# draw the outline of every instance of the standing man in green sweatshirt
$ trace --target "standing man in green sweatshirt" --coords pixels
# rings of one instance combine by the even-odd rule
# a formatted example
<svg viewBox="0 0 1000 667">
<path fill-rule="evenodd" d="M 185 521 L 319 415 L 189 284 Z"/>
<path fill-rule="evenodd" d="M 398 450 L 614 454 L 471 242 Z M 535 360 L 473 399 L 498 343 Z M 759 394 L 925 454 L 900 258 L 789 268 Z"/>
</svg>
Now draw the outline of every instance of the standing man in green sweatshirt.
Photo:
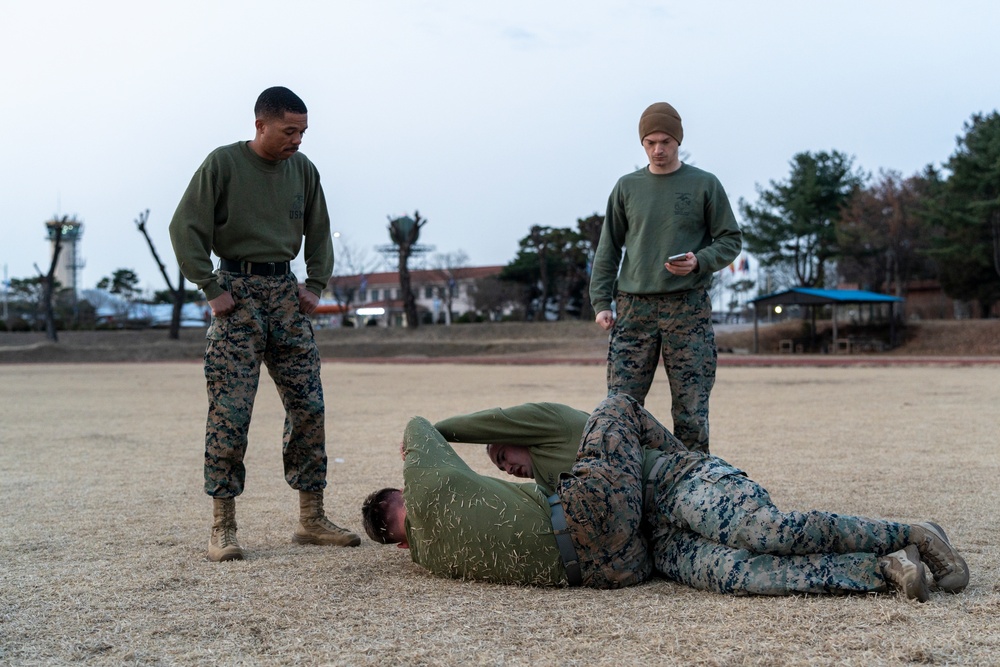
<svg viewBox="0 0 1000 667">
<path fill-rule="evenodd" d="M 320 360 L 309 319 L 331 275 L 334 261 L 329 216 L 317 168 L 298 150 L 307 127 L 307 108 L 301 99 L 285 87 L 271 87 L 261 93 L 255 105 L 255 138 L 215 149 L 192 177 L 170 224 L 171 241 L 184 276 L 204 292 L 214 315 L 207 334 L 205 366 L 209 404 L 204 463 L 205 492 L 214 499 L 213 524 L 208 552 L 210 561 L 242 560 L 245 554 L 236 537 L 235 498 L 244 491 L 247 436 L 262 363 L 267 366 L 286 410 L 283 440 L 284 479 L 299 492 L 300 520 L 292 539 L 301 544 L 357 546 L 359 536 L 330 522 L 322 509 L 327 470 L 324 400 L 320 375 Z M 289 266 L 303 246 L 307 275 L 302 287 Z M 217 272 L 211 258 L 213 252 L 220 258 Z"/>
<path fill-rule="evenodd" d="M 603 227 L 593 263 L 590 292 L 598 326 L 610 331 L 607 377 L 609 395 L 625 393 L 644 403 L 661 355 L 670 385 L 674 435 L 691 449 L 709 452 L 708 404 L 716 373 L 717 352 L 711 318 L 712 308 L 709 292 L 713 273 L 731 264 L 742 250 L 742 235 L 723 187 L 714 175 L 679 161 L 679 147 L 683 139 L 682 119 L 672 105 L 661 102 L 646 108 L 639 121 L 639 136 L 649 162 L 647 167 L 621 177 L 610 195 Z"/>
</svg>

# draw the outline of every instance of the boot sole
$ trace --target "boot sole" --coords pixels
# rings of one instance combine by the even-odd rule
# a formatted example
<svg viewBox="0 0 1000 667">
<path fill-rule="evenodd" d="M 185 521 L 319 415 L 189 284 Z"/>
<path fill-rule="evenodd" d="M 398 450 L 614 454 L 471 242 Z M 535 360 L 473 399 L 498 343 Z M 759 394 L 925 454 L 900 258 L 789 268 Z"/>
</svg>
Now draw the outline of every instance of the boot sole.
<svg viewBox="0 0 1000 667">
<path fill-rule="evenodd" d="M 927 584 L 927 569 L 925 564 L 919 561 L 919 554 L 916 561 L 917 573 L 916 581 L 910 582 L 905 591 L 906 595 L 911 599 L 915 599 L 922 603 L 929 601 L 930 597 L 929 588 Z"/>
<path fill-rule="evenodd" d="M 903 586 L 903 593 L 910 599 L 915 599 L 922 603 L 929 601 L 930 597 L 929 588 L 927 584 L 927 570 L 926 566 L 920 559 L 918 550 L 915 545 L 909 545 L 903 549 L 908 561 L 915 566 L 915 576 L 906 581 Z"/>
<path fill-rule="evenodd" d="M 361 541 L 359 535 L 342 542 L 332 541 L 326 541 L 309 536 L 303 536 L 296 533 L 293 536 L 292 541 L 297 544 L 306 545 L 332 546 L 351 547 L 355 547 L 360 545 Z"/>
</svg>

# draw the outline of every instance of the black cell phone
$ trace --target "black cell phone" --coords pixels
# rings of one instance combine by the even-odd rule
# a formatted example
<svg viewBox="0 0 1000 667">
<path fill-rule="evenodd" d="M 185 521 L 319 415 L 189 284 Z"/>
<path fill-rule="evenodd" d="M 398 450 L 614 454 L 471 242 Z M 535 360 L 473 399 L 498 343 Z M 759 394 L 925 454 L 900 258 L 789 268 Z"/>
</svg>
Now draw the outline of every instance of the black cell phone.
<svg viewBox="0 0 1000 667">
<path fill-rule="evenodd" d="M 667 263 L 673 263 L 685 259 L 688 253 L 682 253 L 680 254 L 673 255 L 667 258 Z"/>
</svg>

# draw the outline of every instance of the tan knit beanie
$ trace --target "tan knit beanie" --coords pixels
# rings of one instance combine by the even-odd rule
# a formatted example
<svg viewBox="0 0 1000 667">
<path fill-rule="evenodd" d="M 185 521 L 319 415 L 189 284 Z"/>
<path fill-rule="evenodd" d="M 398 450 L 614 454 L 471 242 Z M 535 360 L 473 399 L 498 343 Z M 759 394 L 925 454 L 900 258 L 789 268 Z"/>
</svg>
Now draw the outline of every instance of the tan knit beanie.
<svg viewBox="0 0 1000 667">
<path fill-rule="evenodd" d="M 664 132 L 672 137 L 681 145 L 683 138 L 683 130 L 680 115 L 669 103 L 659 102 L 651 105 L 642 113 L 639 123 L 640 142 L 652 132 Z"/>
</svg>

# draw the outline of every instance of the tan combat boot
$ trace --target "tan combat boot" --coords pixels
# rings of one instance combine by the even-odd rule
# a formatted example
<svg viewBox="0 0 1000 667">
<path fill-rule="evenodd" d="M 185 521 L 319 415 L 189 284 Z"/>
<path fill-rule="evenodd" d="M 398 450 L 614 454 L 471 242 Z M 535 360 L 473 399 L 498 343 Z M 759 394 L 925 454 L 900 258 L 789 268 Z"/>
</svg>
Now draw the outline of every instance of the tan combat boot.
<svg viewBox="0 0 1000 667">
<path fill-rule="evenodd" d="M 244 559 L 244 553 L 236 538 L 237 526 L 235 518 L 235 498 L 213 498 L 213 526 L 208 551 L 208 560 L 216 562 Z"/>
<path fill-rule="evenodd" d="M 925 567 L 921 561 L 919 551 L 915 545 L 909 544 L 904 549 L 882 556 L 878 561 L 883 577 L 887 583 L 901 592 L 909 599 L 916 599 L 920 602 L 925 602 L 929 600 L 928 578 Z"/>
<path fill-rule="evenodd" d="M 929 568 L 937 585 L 941 590 L 951 593 L 961 592 L 969 583 L 969 570 L 966 562 L 951 544 L 943 529 L 936 523 L 927 521 L 911 525 L 910 542 L 918 547 L 921 559 Z"/>
<path fill-rule="evenodd" d="M 358 546 L 361 540 L 359 536 L 334 524 L 326 518 L 323 508 L 323 491 L 310 492 L 299 491 L 300 507 L 300 524 L 296 527 L 293 537 L 294 542 L 300 544 L 332 545 L 339 546 Z"/>
</svg>

